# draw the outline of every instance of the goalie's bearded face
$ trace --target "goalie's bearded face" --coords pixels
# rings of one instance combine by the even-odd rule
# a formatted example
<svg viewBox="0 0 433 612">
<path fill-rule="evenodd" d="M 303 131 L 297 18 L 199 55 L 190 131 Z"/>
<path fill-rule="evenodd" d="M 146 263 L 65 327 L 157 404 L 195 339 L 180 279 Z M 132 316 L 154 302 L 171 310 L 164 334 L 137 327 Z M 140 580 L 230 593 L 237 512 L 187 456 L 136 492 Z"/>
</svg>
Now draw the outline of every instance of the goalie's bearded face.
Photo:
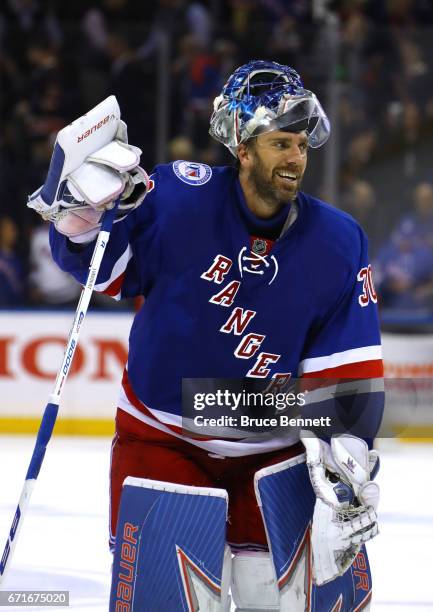
<svg viewBox="0 0 433 612">
<path fill-rule="evenodd" d="M 283 131 L 274 131 L 254 137 L 248 144 L 240 145 L 239 157 L 241 166 L 241 172 L 245 172 L 250 185 L 263 202 L 271 208 L 278 208 L 283 204 L 295 199 L 299 191 L 307 163 L 308 140 L 305 132 L 294 133 Z"/>
</svg>

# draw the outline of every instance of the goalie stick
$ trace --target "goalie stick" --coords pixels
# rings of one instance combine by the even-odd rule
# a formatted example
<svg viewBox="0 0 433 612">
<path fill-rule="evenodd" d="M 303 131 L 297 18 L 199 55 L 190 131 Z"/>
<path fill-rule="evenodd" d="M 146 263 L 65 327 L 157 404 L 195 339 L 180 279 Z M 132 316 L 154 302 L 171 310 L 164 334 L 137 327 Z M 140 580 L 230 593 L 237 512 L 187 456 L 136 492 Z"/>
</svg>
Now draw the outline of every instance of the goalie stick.
<svg viewBox="0 0 433 612">
<path fill-rule="evenodd" d="M 87 280 L 80 297 L 71 329 L 68 338 L 61 366 L 57 374 L 54 389 L 45 408 L 23 487 L 0 563 L 0 585 L 4 579 L 13 555 L 24 516 L 44 458 L 47 445 L 51 437 L 58 413 L 60 399 L 72 363 L 82 324 L 86 315 L 98 273 L 109 238 L 117 209 L 120 200 L 118 199 L 112 208 L 106 211 L 103 216 L 101 229 L 99 232 L 89 268 Z"/>
</svg>

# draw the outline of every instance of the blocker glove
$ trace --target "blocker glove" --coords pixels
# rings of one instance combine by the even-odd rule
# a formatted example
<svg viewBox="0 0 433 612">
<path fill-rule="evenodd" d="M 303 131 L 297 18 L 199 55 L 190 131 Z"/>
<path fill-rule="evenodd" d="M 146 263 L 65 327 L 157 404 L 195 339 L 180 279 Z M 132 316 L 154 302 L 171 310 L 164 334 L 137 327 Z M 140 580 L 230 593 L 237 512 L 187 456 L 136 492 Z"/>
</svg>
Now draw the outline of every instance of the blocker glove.
<svg viewBox="0 0 433 612">
<path fill-rule="evenodd" d="M 331 438 L 331 444 L 319 439 L 310 432 L 302 432 L 301 439 L 307 451 L 307 464 L 312 485 L 317 498 L 314 511 L 312 529 L 313 571 L 316 584 L 321 585 L 342 575 L 349 569 L 363 544 L 378 534 L 378 528 L 376 511 L 379 499 L 379 485 L 372 481 L 379 468 L 379 457 L 377 451 L 369 451 L 365 440 L 347 434 Z"/>
<path fill-rule="evenodd" d="M 82 243 L 91 241 L 95 238 L 100 228 L 103 212 L 114 205 L 114 201 L 121 197 L 115 222 L 122 220 L 129 212 L 141 204 L 147 192 L 149 181 L 147 174 L 139 165 L 141 150 L 137 147 L 128 144 L 127 126 L 120 118 L 120 110 L 115 97 L 111 96 L 96 107 L 60 131 L 57 137 L 47 177 L 44 185 L 29 197 L 28 207 L 33 208 L 44 218 L 53 222 L 57 230 L 75 242 Z"/>
</svg>

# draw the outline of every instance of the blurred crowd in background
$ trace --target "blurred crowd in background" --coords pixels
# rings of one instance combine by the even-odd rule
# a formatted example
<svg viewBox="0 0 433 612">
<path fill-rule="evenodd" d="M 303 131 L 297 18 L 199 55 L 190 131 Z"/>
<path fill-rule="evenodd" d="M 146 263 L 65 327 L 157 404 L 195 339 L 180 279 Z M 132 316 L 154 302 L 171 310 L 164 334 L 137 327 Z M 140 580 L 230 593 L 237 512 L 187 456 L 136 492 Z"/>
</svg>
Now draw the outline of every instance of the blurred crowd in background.
<svg viewBox="0 0 433 612">
<path fill-rule="evenodd" d="M 251 59 L 271 59 L 293 66 L 301 74 L 306 87 L 315 91 L 332 121 L 333 135 L 323 150 L 311 151 L 303 189 L 352 214 L 364 227 L 370 237 L 370 251 L 382 312 L 420 317 L 433 316 L 433 2 L 427 0 L 73 0 L 1 0 L 0 9 L 0 308 L 75 305 L 80 288 L 54 266 L 49 253 L 47 228 L 25 204 L 28 195 L 43 183 L 57 131 L 112 93 L 116 95 L 133 144 L 143 149 L 142 165 L 150 172 L 155 163 L 181 159 L 217 164 L 234 163 L 224 147 L 210 140 L 208 129 L 213 100 L 234 68 Z M 108 305 L 100 299 L 100 309 Z"/>
</svg>

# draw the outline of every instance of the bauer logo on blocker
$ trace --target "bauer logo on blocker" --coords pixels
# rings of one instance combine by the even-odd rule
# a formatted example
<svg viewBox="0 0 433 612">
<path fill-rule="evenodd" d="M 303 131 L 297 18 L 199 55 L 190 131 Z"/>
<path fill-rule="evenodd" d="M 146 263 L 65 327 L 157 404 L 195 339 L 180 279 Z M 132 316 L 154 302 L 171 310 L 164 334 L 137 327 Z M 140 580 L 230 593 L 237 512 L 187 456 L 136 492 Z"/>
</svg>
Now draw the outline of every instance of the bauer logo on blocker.
<svg viewBox="0 0 433 612">
<path fill-rule="evenodd" d="M 203 185 L 209 181 L 212 175 L 212 170 L 210 166 L 206 164 L 180 160 L 173 163 L 173 169 L 177 177 L 182 181 L 190 185 L 196 185 L 198 186 Z"/>
</svg>

